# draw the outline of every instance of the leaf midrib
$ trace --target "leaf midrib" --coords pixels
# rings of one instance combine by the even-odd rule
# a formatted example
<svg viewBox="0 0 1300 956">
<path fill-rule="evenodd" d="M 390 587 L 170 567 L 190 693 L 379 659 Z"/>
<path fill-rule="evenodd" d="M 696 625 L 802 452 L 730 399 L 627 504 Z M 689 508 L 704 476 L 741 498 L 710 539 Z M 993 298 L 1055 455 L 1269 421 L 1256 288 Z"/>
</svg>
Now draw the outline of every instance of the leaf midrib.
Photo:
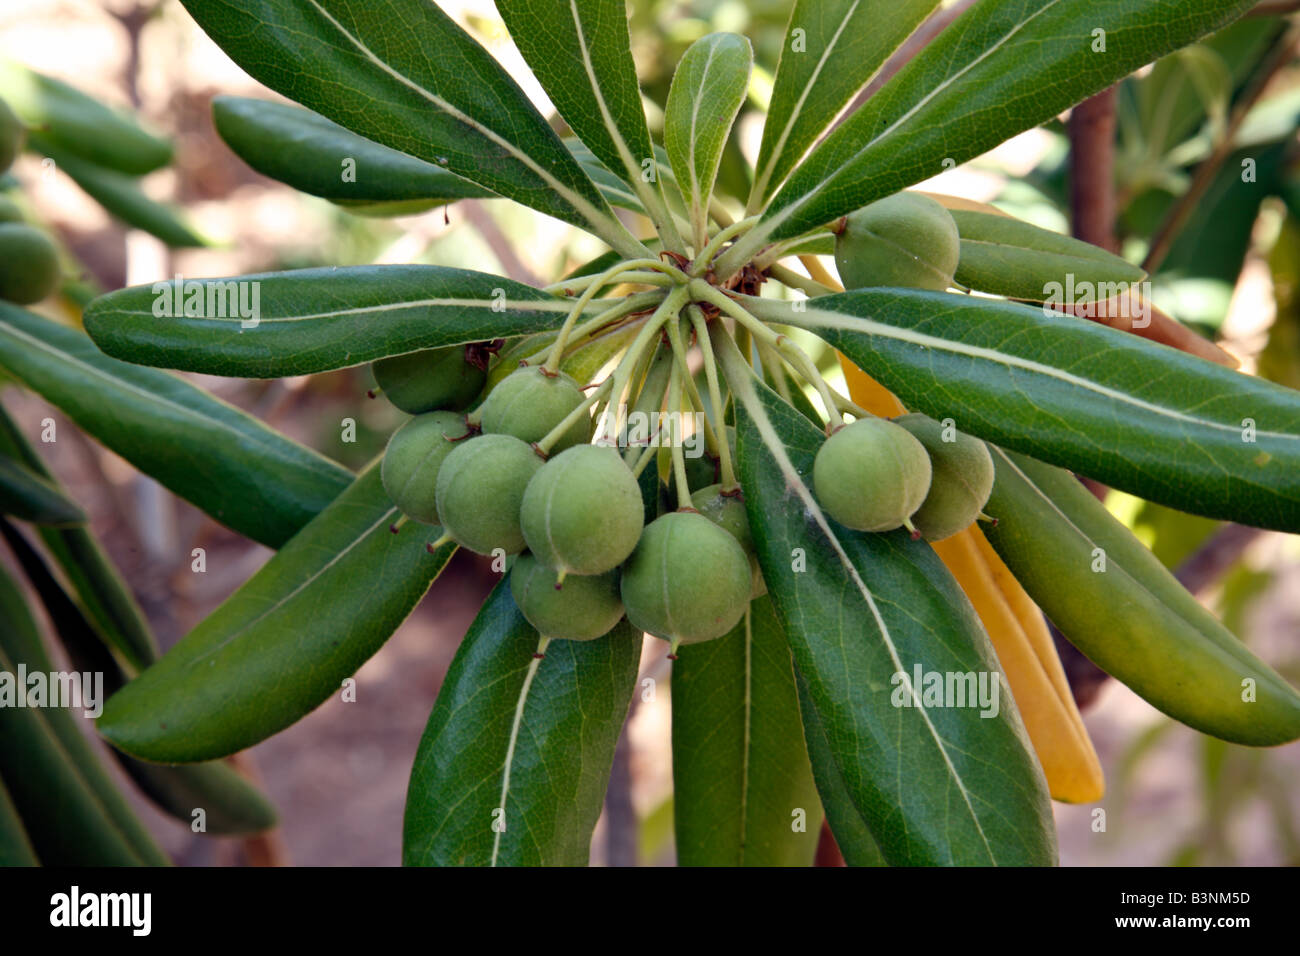
<svg viewBox="0 0 1300 956">
<path fill-rule="evenodd" d="M 867 605 L 897 673 L 902 675 L 903 684 L 911 693 L 914 709 L 918 712 L 969 812 L 970 818 L 990 860 L 997 860 L 972 803 L 964 782 L 950 758 L 945 742 L 932 722 L 918 690 L 912 686 L 911 678 L 904 668 L 887 624 L 881 615 L 872 593 L 863 580 L 830 525 L 820 507 L 791 462 L 784 446 L 767 416 L 749 378 L 738 375 L 735 389 L 755 423 L 769 452 L 777 462 L 788 489 L 798 495 L 808 515 L 812 516 L 827 539 L 832 545 L 838 559 Z"/>
<path fill-rule="evenodd" d="M 870 319 L 810 307 L 804 314 L 780 317 L 782 323 L 814 331 L 820 328 L 869 334 L 906 342 L 937 351 L 986 360 L 1056 380 L 1092 392 L 1134 408 L 1188 424 L 1238 435 L 1242 428 L 1197 417 L 1158 405 L 1054 367 L 983 346 L 973 346 L 947 339 L 889 325 Z M 1255 435 L 1300 443 L 1300 435 L 1256 429 Z M 746 299 L 752 311 L 770 312 L 769 303 L 775 304 L 775 300 L 763 300 L 764 305 L 754 306 L 756 300 Z M 813 320 L 813 316 L 822 317 L 820 322 Z"/>
</svg>

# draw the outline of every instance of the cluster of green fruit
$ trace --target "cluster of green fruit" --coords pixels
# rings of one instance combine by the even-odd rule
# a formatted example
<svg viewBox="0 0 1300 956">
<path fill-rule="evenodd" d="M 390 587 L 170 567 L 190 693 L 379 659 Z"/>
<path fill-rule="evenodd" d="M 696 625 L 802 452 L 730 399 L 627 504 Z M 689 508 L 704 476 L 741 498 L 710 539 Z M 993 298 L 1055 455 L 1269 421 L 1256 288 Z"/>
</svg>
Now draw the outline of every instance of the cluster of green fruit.
<svg viewBox="0 0 1300 956">
<path fill-rule="evenodd" d="M 735 479 L 721 480 L 714 457 L 697 457 L 674 473 L 687 487 L 676 510 L 661 505 L 649 521 L 637 473 L 614 446 L 593 440 L 592 402 L 573 378 L 543 366 L 523 365 L 486 392 L 489 352 L 474 345 L 421 351 L 380 361 L 372 367 L 378 387 L 395 406 L 415 416 L 394 433 L 383 457 L 382 479 L 389 496 L 409 519 L 442 528 L 447 539 L 479 554 L 514 556 L 509 587 L 524 617 L 547 639 L 593 640 L 607 633 L 626 615 L 632 626 L 678 646 L 719 638 L 737 625 L 750 601 L 766 591 L 754 552 L 746 507 Z M 864 416 L 834 431 L 816 457 L 813 479 L 817 496 L 829 515 L 852 530 L 882 532 L 902 527 L 936 541 L 966 528 L 979 516 L 993 485 L 993 464 L 985 444 L 922 415 L 905 415 L 894 421 Z M 927 197 L 904 193 L 854 213 L 838 232 L 837 249 L 849 282 L 947 288 L 956 265 L 957 236 L 949 213 Z M 734 450 L 733 427 L 717 433 Z"/>
<path fill-rule="evenodd" d="M 477 395 L 471 386 L 453 387 L 470 377 L 462 348 L 412 354 L 376 364 L 375 377 L 387 395 L 415 417 L 394 432 L 384 456 L 381 473 L 386 491 L 405 515 L 419 522 L 440 525 L 451 540 L 475 553 L 515 555 L 510 586 L 519 609 L 544 638 L 591 640 L 608 633 L 625 614 L 633 626 L 677 645 L 708 640 L 726 634 L 741 618 L 758 581 L 743 501 L 717 484 L 694 493 L 695 511 L 670 512 L 646 523 L 643 499 L 636 476 L 613 445 L 591 444 L 592 422 L 582 388 L 566 374 L 525 366 L 505 377 L 468 418 L 463 412 Z M 549 436 L 549 455 L 537 446 Z"/>
<path fill-rule="evenodd" d="M 23 305 L 35 303 L 49 296 L 59 284 L 60 270 L 57 247 L 42 231 L 25 223 L 17 204 L 0 195 L 0 299 Z M 4 174 L 12 165 L 23 145 L 26 133 L 25 127 L 5 101 L 0 99 L 0 174 Z"/>
<path fill-rule="evenodd" d="M 832 518 L 854 530 L 884 533 L 902 527 L 931 541 L 941 541 L 967 528 L 980 517 L 993 488 L 994 464 L 985 443 L 924 415 L 915 412 L 894 419 L 862 418 L 834 432 L 821 447 L 814 461 L 813 482 L 818 500 Z"/>
</svg>

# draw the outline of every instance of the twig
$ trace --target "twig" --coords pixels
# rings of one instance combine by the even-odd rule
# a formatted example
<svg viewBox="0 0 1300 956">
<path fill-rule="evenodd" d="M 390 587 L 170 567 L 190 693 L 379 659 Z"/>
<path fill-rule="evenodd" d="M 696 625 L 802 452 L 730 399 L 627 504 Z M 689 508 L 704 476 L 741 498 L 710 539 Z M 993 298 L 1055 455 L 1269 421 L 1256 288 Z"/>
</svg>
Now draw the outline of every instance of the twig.
<svg viewBox="0 0 1300 956">
<path fill-rule="evenodd" d="M 1073 235 L 1077 238 L 1113 252 L 1117 250 L 1115 233 L 1116 205 L 1114 182 L 1114 137 L 1116 117 L 1116 87 L 1112 86 L 1077 105 L 1072 111 L 1069 121 L 1070 157 L 1070 194 Z"/>
</svg>

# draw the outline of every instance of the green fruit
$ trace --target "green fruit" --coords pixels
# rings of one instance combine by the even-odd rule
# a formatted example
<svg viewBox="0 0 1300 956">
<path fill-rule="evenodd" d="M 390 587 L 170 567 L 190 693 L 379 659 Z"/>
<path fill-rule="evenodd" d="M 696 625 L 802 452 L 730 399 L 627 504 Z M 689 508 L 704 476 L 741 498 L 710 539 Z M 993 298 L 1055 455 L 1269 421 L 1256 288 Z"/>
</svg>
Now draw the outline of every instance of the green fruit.
<svg viewBox="0 0 1300 956">
<path fill-rule="evenodd" d="M 532 476 L 541 468 L 543 461 L 529 445 L 510 435 L 482 435 L 457 444 L 444 460 L 436 481 L 436 511 L 444 529 L 457 543 L 477 553 L 487 555 L 499 548 L 509 555 L 523 551 L 525 543 L 520 525 L 520 508 L 525 490 Z"/>
<path fill-rule="evenodd" d="M 960 254 L 960 242 L 956 224 L 946 209 L 933 199 L 915 192 L 901 192 L 855 211 L 848 216 L 843 230 L 836 239 L 835 256 L 841 280 L 847 289 L 881 286 L 906 287 L 943 291 L 952 285 Z"/>
<path fill-rule="evenodd" d="M 741 546 L 750 563 L 752 578 L 751 599 L 761 597 L 767 590 L 757 559 L 743 496 L 739 494 L 722 495 L 722 484 L 715 484 L 696 491 L 692 497 L 692 505 L 699 513 L 731 534 Z"/>
<path fill-rule="evenodd" d="M 903 526 L 924 501 L 931 482 L 931 464 L 924 446 L 904 428 L 884 419 L 866 418 L 839 429 L 820 448 L 814 461 L 813 480 L 817 499 L 830 516 L 845 526 L 860 531 L 883 532 Z"/>
<path fill-rule="evenodd" d="M 751 568 L 743 550 L 734 537 L 702 515 L 689 512 L 676 512 L 663 515 L 646 527 L 639 544 L 622 571 L 621 594 L 631 625 L 673 643 L 689 644 L 710 640 L 726 634 L 738 623 L 748 606 L 752 585 Z"/>
<path fill-rule="evenodd" d="M 22 223 L 0 223 L 0 298 L 22 305 L 32 304 L 46 298 L 58 287 L 60 276 L 57 249 L 52 241 L 38 229 Z"/>
<path fill-rule="evenodd" d="M 6 172 L 13 163 L 21 149 L 25 138 L 25 127 L 5 101 L 0 98 L 0 173 Z"/>
<path fill-rule="evenodd" d="M 6 197 L 0 196 L 0 223 L 21 223 L 23 220 L 22 212 L 16 203 Z"/>
<path fill-rule="evenodd" d="M 918 439 L 927 451 L 932 465 L 932 478 L 929 490 L 921 506 L 912 517 L 912 522 L 925 538 L 932 541 L 942 540 L 967 528 L 974 522 L 988 501 L 994 483 L 994 465 L 986 444 L 975 437 L 946 429 L 942 423 L 919 413 L 897 417 L 894 422 Z"/>
<path fill-rule="evenodd" d="M 532 478 L 525 492 L 520 513 L 522 530 L 529 549 L 544 563 L 559 570 L 562 574 L 595 575 L 610 571 L 622 563 L 635 549 L 644 524 L 644 507 L 638 483 L 615 447 L 584 444 L 572 447 L 547 461 Z"/>
<path fill-rule="evenodd" d="M 482 390 L 487 378 L 487 370 L 467 360 L 465 346 L 456 346 L 448 348 L 425 350 L 380 360 L 371 365 L 374 376 L 383 393 L 394 406 L 411 414 L 442 410 L 462 410 L 469 406 Z"/>
<path fill-rule="evenodd" d="M 618 574 L 613 572 L 590 576 L 569 577 L 560 589 L 555 586 L 557 571 L 544 565 L 533 555 L 524 553 L 515 560 L 510 576 L 510 586 L 512 597 L 524 616 L 542 637 L 583 641 L 596 639 L 608 633 L 623 618 L 624 610 L 619 591 Z"/>
<path fill-rule="evenodd" d="M 511 435 L 527 443 L 538 442 L 586 400 L 583 392 L 572 378 L 562 373 L 552 376 L 544 374 L 540 366 L 520 369 L 510 375 L 489 393 L 482 406 L 481 427 L 485 433 Z M 589 416 L 582 416 L 561 437 L 551 450 L 552 454 L 575 445 L 586 443 L 591 437 L 592 423 Z"/>
<path fill-rule="evenodd" d="M 381 467 L 381 479 L 386 492 L 403 513 L 414 520 L 429 524 L 437 524 L 436 481 L 442 463 L 468 432 L 463 415 L 454 412 L 436 411 L 413 418 L 393 433 L 385 451 Z"/>
</svg>

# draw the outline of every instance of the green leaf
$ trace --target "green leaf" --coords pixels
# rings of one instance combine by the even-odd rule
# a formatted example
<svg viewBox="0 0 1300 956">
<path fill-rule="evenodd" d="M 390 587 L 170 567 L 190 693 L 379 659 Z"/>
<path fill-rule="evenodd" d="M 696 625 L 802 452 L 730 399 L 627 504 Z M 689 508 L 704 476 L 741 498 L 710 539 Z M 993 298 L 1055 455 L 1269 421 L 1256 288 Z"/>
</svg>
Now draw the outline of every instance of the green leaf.
<svg viewBox="0 0 1300 956">
<path fill-rule="evenodd" d="M 524 865 L 579 866 L 587 863 L 591 835 L 602 806 L 615 748 L 635 686 L 642 639 L 624 622 L 603 638 L 588 642 L 553 640 L 541 660 L 533 658 L 540 638 L 517 610 L 504 580 L 486 601 L 463 640 L 440 691 L 417 752 L 407 796 L 403 856 L 405 865 Z"/>
<path fill-rule="evenodd" d="M 223 0 L 184 0 L 184 5 L 202 29 L 256 80 L 366 138 L 434 164 L 499 194 L 590 231 L 630 257 L 643 252 L 524 93 L 492 57 L 436 5 L 425 0 L 391 0 L 379 6 L 368 0 L 264 0 L 236 5 Z"/>
<path fill-rule="evenodd" d="M 664 124 L 665 146 L 683 198 L 688 208 L 698 250 L 705 240 L 709 204 L 725 145 L 740 107 L 744 100 L 753 66 L 753 52 L 748 38 L 732 33 L 714 33 L 699 39 L 687 49 L 676 69 L 667 100 Z"/>
<path fill-rule="evenodd" d="M 786 303 L 748 298 L 742 301 L 757 315 L 813 330 L 893 392 L 904 405 L 938 419 L 953 418 L 961 430 L 1180 510 L 1288 531 L 1300 531 L 1300 394 L 1098 323 L 1010 302 L 912 290 L 862 290 L 812 300 L 798 313 Z"/>
<path fill-rule="evenodd" d="M 39 857 L 47 866 L 129 866 L 162 863 L 142 858 L 104 804 L 101 793 L 97 793 L 51 729 L 41 708 L 5 706 L 0 707 L 0 774 Z M 0 648 L 0 672 L 16 673 L 17 664 Z"/>
<path fill-rule="evenodd" d="M 144 131 L 133 118 L 111 109 L 65 83 L 30 70 L 12 61 L 0 60 L 0 95 L 27 126 L 40 131 L 43 137 L 95 164 L 131 175 L 143 175 L 168 164 L 172 158 L 171 144 Z"/>
<path fill-rule="evenodd" d="M 849 867 L 887 866 L 866 821 L 855 805 L 847 784 L 835 761 L 835 755 L 810 696 L 808 684 L 796 670 L 795 675 L 807 749 L 818 793 L 829 825 L 841 855 Z"/>
<path fill-rule="evenodd" d="M 1076 303 L 1104 301 L 1112 295 L 1126 294 L 1130 286 L 1142 282 L 1147 276 L 1142 269 L 1101 248 L 1011 217 L 990 213 L 954 209 L 949 211 L 958 228 L 960 239 L 960 258 L 955 278 L 961 284 L 979 291 L 1028 301 L 1043 302 L 1050 294 L 1049 286 L 1055 282 L 1063 291 L 1068 280 L 1078 290 L 1087 282 L 1096 294 L 1077 296 Z"/>
<path fill-rule="evenodd" d="M 83 523 L 87 518 L 80 507 L 49 481 L 10 456 L 0 453 L 0 514 L 6 514 L 42 525 L 66 525 Z"/>
<path fill-rule="evenodd" d="M 40 864 L 17 810 L 2 780 L 0 780 L 0 867 L 39 866 Z"/>
<path fill-rule="evenodd" d="M 658 176 L 646 183 L 644 173 L 654 168 L 654 152 L 644 113 L 630 43 L 625 0 L 498 0 L 496 5 L 519 50 L 564 120 L 578 137 L 606 167 L 626 183 L 657 225 L 675 235 Z"/>
<path fill-rule="evenodd" d="M 91 532 L 85 527 L 59 528 L 38 528 L 48 553 L 58 564 L 84 610 L 105 642 L 116 649 L 133 668 L 140 669 L 156 659 L 157 651 L 151 631 L 129 588 L 118 573 Z M 9 415 L 0 406 L 0 451 L 23 462 L 33 471 L 59 487 L 58 483 Z"/>
<path fill-rule="evenodd" d="M 672 752 L 677 859 L 680 866 L 809 866 L 816 853 L 822 814 L 800 728 L 801 721 L 788 643 L 768 597 L 753 601 L 744 619 L 730 633 L 717 640 L 682 648 L 672 671 Z"/>
<path fill-rule="evenodd" d="M 97 726 L 104 737 L 124 752 L 155 762 L 193 762 L 227 756 L 275 734 L 314 710 L 383 645 L 438 575 L 455 548 L 444 545 L 430 555 L 425 546 L 437 539 L 439 529 L 408 523 L 395 535 L 389 529 L 401 516 L 383 491 L 377 461 L 231 596 L 158 661 L 110 699 Z"/>
<path fill-rule="evenodd" d="M 232 529 L 270 547 L 280 546 L 348 486 L 352 476 L 339 465 L 273 431 L 250 416 L 167 373 L 106 358 L 84 334 L 0 302 L 0 366 L 63 411 L 84 430 L 145 473 Z"/>
<path fill-rule="evenodd" d="M 309 269 L 226 278 L 164 282 L 118 290 L 93 301 L 83 319 L 93 341 L 108 355 L 136 363 L 225 376 L 271 378 L 332 370 L 422 349 L 517 336 L 561 327 L 574 303 L 493 274 L 421 264 Z M 598 301 L 587 307 L 591 317 L 607 306 Z"/>
<path fill-rule="evenodd" d="M 779 61 L 756 167 L 757 173 L 749 207 L 751 214 L 757 212 L 842 109 L 926 17 L 938 6 L 939 0 L 798 0 L 793 9 Z"/>
<path fill-rule="evenodd" d="M 312 111 L 288 104 L 234 96 L 218 96 L 211 101 L 216 132 L 243 161 L 260 173 L 308 194 L 330 199 L 373 203 L 406 200 L 437 200 L 448 202 L 465 198 L 493 198 L 497 194 L 451 173 L 442 167 L 368 140 Z"/>
<path fill-rule="evenodd" d="M 901 530 L 887 534 L 852 533 L 825 517 L 808 486 L 814 457 L 825 437 L 774 393 L 747 376 L 740 356 L 727 341 L 720 350 L 737 399 L 739 470 L 758 555 L 774 604 L 845 787 L 890 865 L 1047 865 L 1056 861 L 1055 836 L 1046 785 L 990 643 L 967 599 L 929 547 Z M 933 677 L 945 682 L 966 676 L 985 683 L 986 704 L 997 687 L 997 707 L 936 706 L 929 696 Z"/>
<path fill-rule="evenodd" d="M 1053 117 L 1134 70 L 1232 20 L 1252 4 L 1253 0 L 986 0 L 980 0 L 944 30 L 806 158 L 764 212 L 764 221 L 744 236 L 719 264 L 720 276 L 736 270 L 769 241 L 797 236 L 942 171 L 946 159 L 960 164 Z"/>
<path fill-rule="evenodd" d="M 995 487 L 986 510 L 999 521 L 984 528 L 990 542 L 1028 592 L 1065 636 L 1094 662 L 1172 718 L 1219 738 L 1249 745 L 1276 745 L 1300 738 L 1300 693 L 1257 657 L 1181 586 L 1165 567 L 1068 472 L 994 447 Z"/>
<path fill-rule="evenodd" d="M 84 191 L 114 216 L 128 225 L 148 232 L 172 247 L 196 247 L 208 245 L 207 241 L 195 233 L 176 210 L 150 199 L 141 191 L 138 179 L 113 169 L 97 165 L 54 144 L 40 134 L 33 133 L 28 136 L 31 147 L 48 157 Z"/>
<path fill-rule="evenodd" d="M 16 685 L 0 692 L 0 775 L 5 780 L 42 860 L 47 864 L 164 865 L 169 862 L 109 776 L 88 737 L 79 726 L 74 711 L 54 706 L 18 706 L 10 693 L 26 694 L 28 686 Z M 39 631 L 23 596 L 7 573 L 0 567 L 0 606 L 6 625 L 0 632 L 0 681 L 16 680 L 20 664 L 29 677 L 38 672 L 47 676 L 56 671 L 41 642 Z M 0 521 L 0 530 L 22 561 L 34 553 L 9 522 Z M 86 689 L 99 690 L 90 682 Z M 102 696 L 93 702 L 102 706 Z"/>
<path fill-rule="evenodd" d="M 190 827 L 195 823 L 194 810 L 203 809 L 204 833 L 223 835 L 261 832 L 276 823 L 275 810 L 265 796 L 234 769 L 221 763 L 168 766 L 147 764 L 114 749 L 112 753 L 129 777 L 163 810 Z M 35 589 L 75 671 L 103 676 L 101 695 L 112 695 L 128 682 L 128 676 L 97 635 L 89 621 L 55 579 L 41 556 L 14 529 L 0 525 L 5 537 Z M 14 658 L 27 664 L 29 671 L 54 672 L 54 666 L 34 632 L 14 652 Z M 66 713 L 50 713 L 51 727 L 71 754 L 85 754 L 84 740 Z M 83 762 L 95 759 L 86 755 Z M 103 786 L 112 787 L 105 779 Z"/>
</svg>

